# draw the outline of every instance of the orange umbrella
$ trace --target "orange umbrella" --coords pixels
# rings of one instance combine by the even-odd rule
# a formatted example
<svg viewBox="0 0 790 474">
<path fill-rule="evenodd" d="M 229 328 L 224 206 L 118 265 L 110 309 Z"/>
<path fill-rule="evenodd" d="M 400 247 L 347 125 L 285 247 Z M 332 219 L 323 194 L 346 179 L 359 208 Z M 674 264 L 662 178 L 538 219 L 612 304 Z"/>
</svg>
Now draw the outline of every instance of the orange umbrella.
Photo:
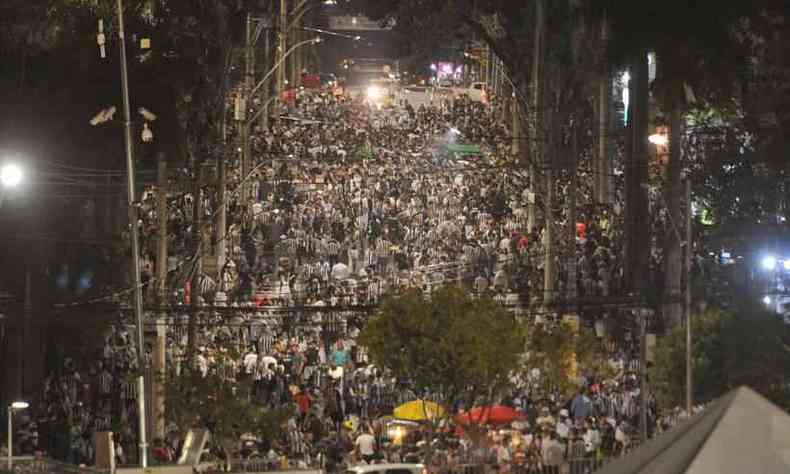
<svg viewBox="0 0 790 474">
<path fill-rule="evenodd" d="M 517 420 L 524 420 L 526 415 L 510 407 L 496 404 L 480 407 L 475 407 L 468 411 L 460 413 L 456 416 L 456 420 L 461 424 L 484 424 L 501 425 L 508 424 Z"/>
</svg>

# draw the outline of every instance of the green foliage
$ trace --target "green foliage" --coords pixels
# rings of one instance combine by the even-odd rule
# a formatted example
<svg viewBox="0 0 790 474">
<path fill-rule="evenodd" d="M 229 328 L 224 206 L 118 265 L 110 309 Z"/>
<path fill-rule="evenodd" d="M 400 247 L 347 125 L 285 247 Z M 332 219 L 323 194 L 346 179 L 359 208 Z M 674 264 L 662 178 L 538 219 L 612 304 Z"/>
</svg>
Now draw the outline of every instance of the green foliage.
<svg viewBox="0 0 790 474">
<path fill-rule="evenodd" d="M 254 401 L 251 381 L 235 381 L 235 372 L 232 368 L 231 361 L 239 359 L 234 348 L 223 348 L 222 354 L 215 357 L 215 362 L 204 377 L 198 369 L 185 369 L 179 374 L 171 373 L 164 380 L 164 391 L 166 399 L 166 419 L 173 422 L 184 431 L 193 427 L 209 428 L 214 443 L 230 455 L 239 442 L 239 437 L 245 433 L 252 433 L 263 441 L 270 441 L 278 436 L 282 424 L 291 413 L 285 408 L 274 410 L 266 410 Z"/>
<path fill-rule="evenodd" d="M 556 386 L 564 396 L 570 396 L 578 390 L 577 377 L 579 370 L 584 370 L 586 374 L 594 374 L 601 377 L 606 377 L 612 375 L 613 370 L 608 364 L 608 359 L 604 353 L 600 342 L 591 329 L 582 327 L 577 331 L 569 322 L 563 322 L 559 327 L 551 328 L 538 324 L 529 334 L 529 353 L 525 367 L 526 371 L 535 368 L 541 369 L 543 388 L 547 393 Z"/>
<path fill-rule="evenodd" d="M 711 309 L 693 316 L 694 351 L 693 356 L 695 401 L 704 402 L 720 396 L 730 390 L 742 385 L 750 386 L 783 408 L 790 409 L 790 392 L 787 387 L 787 374 L 790 369 L 790 327 L 775 315 L 756 304 L 748 304 L 731 313 Z M 651 385 L 655 392 L 659 407 L 666 409 L 683 405 L 685 398 L 685 329 L 681 327 L 659 339 L 656 348 L 655 362 L 649 373 Z"/>
<path fill-rule="evenodd" d="M 509 384 L 509 376 L 519 367 L 526 340 L 526 330 L 504 308 L 489 298 L 474 298 L 459 287 L 447 286 L 432 294 L 430 300 L 415 289 L 387 298 L 362 331 L 359 343 L 367 348 L 372 362 L 388 370 L 400 380 L 411 380 L 418 390 L 443 395 L 445 406 L 459 400 L 474 401 L 485 397 L 492 398 Z"/>
</svg>

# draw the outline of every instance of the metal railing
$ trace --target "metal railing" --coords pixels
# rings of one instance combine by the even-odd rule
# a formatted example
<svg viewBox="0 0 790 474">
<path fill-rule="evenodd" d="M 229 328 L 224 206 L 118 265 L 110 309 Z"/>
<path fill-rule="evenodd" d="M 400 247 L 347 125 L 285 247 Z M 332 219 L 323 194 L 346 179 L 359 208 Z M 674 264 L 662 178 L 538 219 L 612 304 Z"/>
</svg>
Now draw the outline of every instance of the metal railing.
<svg viewBox="0 0 790 474">
<path fill-rule="evenodd" d="M 110 474 L 110 470 L 105 470 L 88 467 L 82 467 L 77 465 L 65 463 L 49 459 L 37 459 L 30 457 L 20 459 L 20 457 L 13 461 L 12 471 L 8 471 L 4 463 L 0 470 L 0 474 Z"/>
</svg>

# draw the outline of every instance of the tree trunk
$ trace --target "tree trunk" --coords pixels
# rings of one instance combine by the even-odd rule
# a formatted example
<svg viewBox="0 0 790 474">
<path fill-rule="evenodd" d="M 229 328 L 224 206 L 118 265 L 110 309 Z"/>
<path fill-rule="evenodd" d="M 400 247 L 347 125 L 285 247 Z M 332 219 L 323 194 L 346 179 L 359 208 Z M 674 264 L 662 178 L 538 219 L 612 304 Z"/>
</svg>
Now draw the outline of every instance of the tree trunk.
<svg viewBox="0 0 790 474">
<path fill-rule="evenodd" d="M 682 228 L 683 218 L 681 207 L 681 198 L 683 191 L 681 180 L 682 167 L 681 144 L 681 138 L 682 114 L 680 110 L 679 103 L 675 96 L 670 98 L 667 107 L 669 114 L 670 127 L 669 148 L 669 159 L 666 170 L 665 189 L 666 201 L 670 222 L 664 234 L 664 276 L 663 316 L 671 328 L 681 325 L 682 315 L 681 283 L 682 267 L 682 250 L 677 229 Z"/>
<path fill-rule="evenodd" d="M 650 224 L 647 191 L 643 186 L 647 184 L 648 158 L 648 74 L 647 51 L 639 49 L 630 60 L 631 80 L 629 84 L 631 101 L 628 113 L 628 125 L 625 172 L 626 176 L 625 230 L 626 234 L 624 282 L 627 291 L 643 296 L 646 289 L 650 287 L 649 280 Z"/>
</svg>

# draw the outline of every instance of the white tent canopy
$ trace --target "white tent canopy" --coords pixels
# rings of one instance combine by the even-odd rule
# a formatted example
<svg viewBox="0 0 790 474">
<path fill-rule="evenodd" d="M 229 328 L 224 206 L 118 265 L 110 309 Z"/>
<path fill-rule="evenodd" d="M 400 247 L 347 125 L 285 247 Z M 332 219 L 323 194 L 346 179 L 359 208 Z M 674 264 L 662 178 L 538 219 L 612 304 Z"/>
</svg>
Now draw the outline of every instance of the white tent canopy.
<svg viewBox="0 0 790 474">
<path fill-rule="evenodd" d="M 699 474 L 786 473 L 790 471 L 790 415 L 747 387 L 740 387 L 721 398 L 702 413 L 658 437 L 632 453 L 605 466 L 598 474 L 653 473 L 667 474 L 680 473 Z"/>
</svg>

